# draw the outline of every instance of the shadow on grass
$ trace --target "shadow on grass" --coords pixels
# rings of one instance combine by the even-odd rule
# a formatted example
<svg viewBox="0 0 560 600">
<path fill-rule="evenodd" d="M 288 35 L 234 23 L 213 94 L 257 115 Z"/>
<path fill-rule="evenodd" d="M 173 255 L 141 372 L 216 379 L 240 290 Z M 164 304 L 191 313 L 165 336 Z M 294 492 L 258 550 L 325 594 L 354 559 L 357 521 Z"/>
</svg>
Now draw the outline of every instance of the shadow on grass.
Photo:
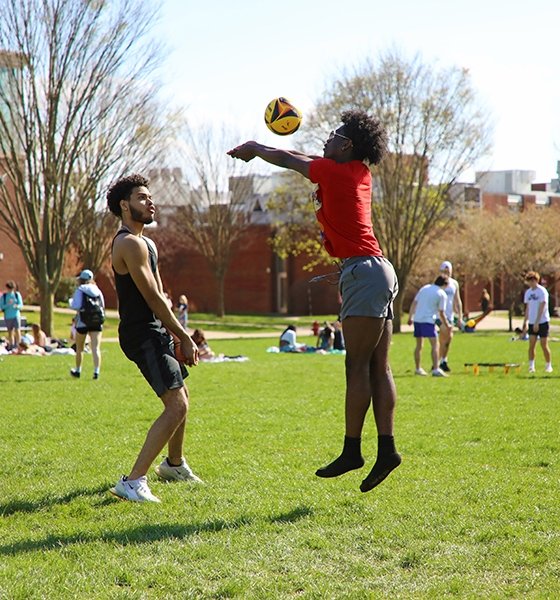
<svg viewBox="0 0 560 600">
<path fill-rule="evenodd" d="M 0 516 L 9 516 L 16 513 L 31 513 L 56 505 L 66 504 L 79 497 L 96 496 L 107 491 L 107 484 L 93 488 L 84 488 L 71 491 L 61 496 L 53 495 L 49 495 L 35 501 L 14 500 L 0 505 Z"/>
<path fill-rule="evenodd" d="M 81 534 L 67 535 L 51 535 L 39 540 L 22 541 L 0 547 L 0 555 L 13 555 L 26 552 L 46 551 L 55 549 L 59 550 L 68 546 L 76 544 L 103 542 L 125 546 L 149 543 L 172 539 L 182 539 L 208 532 L 216 533 L 221 531 L 241 528 L 252 523 L 252 518 L 242 516 L 230 521 L 220 519 L 185 525 L 162 525 L 155 524 L 142 526 L 119 532 L 114 531 L 102 533 L 95 535 Z"/>
<path fill-rule="evenodd" d="M 274 516 L 269 517 L 269 522 L 279 524 L 286 523 L 293 523 L 310 516 L 314 513 L 313 509 L 309 507 L 305 506 L 300 506 L 302 507 L 297 507 L 291 511 Z"/>
</svg>

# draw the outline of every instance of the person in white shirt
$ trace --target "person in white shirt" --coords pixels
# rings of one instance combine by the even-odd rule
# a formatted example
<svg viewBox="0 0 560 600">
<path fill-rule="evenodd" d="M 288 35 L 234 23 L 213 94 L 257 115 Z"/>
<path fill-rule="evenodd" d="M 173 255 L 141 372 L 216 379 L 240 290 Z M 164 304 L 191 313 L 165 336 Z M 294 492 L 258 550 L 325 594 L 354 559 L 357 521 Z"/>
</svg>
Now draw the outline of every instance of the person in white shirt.
<svg viewBox="0 0 560 600">
<path fill-rule="evenodd" d="M 437 317 L 441 322 L 441 330 L 450 328 L 446 314 L 447 295 L 444 290 L 448 283 L 447 276 L 439 275 L 433 284 L 427 284 L 418 291 L 411 305 L 408 324 L 414 324 L 414 336 L 416 340 L 416 347 L 414 352 L 415 366 L 415 374 L 424 376 L 428 374 L 421 366 L 421 355 L 424 338 L 428 339 L 431 345 L 432 367 L 432 376 L 445 377 L 446 373 L 439 368 L 439 345 L 435 322 Z"/>
<path fill-rule="evenodd" d="M 308 347 L 304 344 L 298 343 L 296 337 L 296 327 L 293 325 L 289 325 L 280 336 L 280 340 L 279 345 L 280 352 L 305 352 Z"/>
<path fill-rule="evenodd" d="M 545 361 L 545 372 L 550 373 L 553 371 L 551 360 L 551 353 L 548 342 L 549 326 L 550 317 L 549 314 L 549 294 L 545 287 L 539 284 L 540 278 L 540 274 L 534 271 L 529 271 L 526 275 L 525 280 L 529 286 L 524 295 L 525 313 L 522 330 L 523 334 L 528 333 L 529 337 L 529 349 L 528 353 L 529 363 L 529 373 L 535 373 L 535 349 L 537 340 L 539 337 Z"/>
<path fill-rule="evenodd" d="M 452 271 L 453 269 L 451 261 L 445 260 L 440 267 L 440 275 L 448 277 L 448 285 L 443 289 L 447 296 L 446 313 L 447 320 L 449 324 L 449 328 L 441 328 L 439 332 L 440 362 L 439 367 L 445 372 L 450 372 L 450 368 L 448 364 L 448 355 L 453 335 L 453 326 L 456 316 L 458 327 L 462 322 L 463 314 L 462 302 L 461 300 L 458 281 L 452 277 Z"/>
</svg>

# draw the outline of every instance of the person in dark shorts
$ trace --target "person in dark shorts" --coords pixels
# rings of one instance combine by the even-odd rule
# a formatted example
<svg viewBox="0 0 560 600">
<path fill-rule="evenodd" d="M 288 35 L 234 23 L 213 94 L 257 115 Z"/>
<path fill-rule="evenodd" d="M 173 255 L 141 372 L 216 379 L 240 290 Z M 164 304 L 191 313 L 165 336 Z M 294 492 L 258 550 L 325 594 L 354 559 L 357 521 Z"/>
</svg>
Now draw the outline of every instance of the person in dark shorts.
<svg viewBox="0 0 560 600">
<path fill-rule="evenodd" d="M 378 435 L 377 458 L 371 470 L 359 486 L 364 493 L 380 484 L 402 461 L 396 449 L 393 432 L 396 391 L 388 357 L 392 334 L 393 301 L 398 291 L 398 283 L 394 268 L 384 256 L 374 233 L 371 218 L 372 175 L 370 168 L 380 163 L 387 151 L 387 136 L 380 120 L 360 110 L 349 110 L 341 114 L 342 124 L 330 134 L 323 147 L 323 157 L 304 154 L 298 151 L 273 148 L 251 141 L 230 150 L 228 155 L 247 162 L 257 157 L 271 164 L 298 172 L 318 186 L 314 194 L 314 206 L 325 249 L 333 257 L 341 260 L 339 289 L 342 299 L 341 318 L 346 348 L 345 438 L 341 456 L 315 472 L 321 478 L 335 477 L 364 466 L 361 451 L 361 435 L 367 411 L 372 406 Z"/>
<path fill-rule="evenodd" d="M 539 338 L 545 361 L 545 373 L 553 373 L 551 353 L 548 341 L 550 320 L 549 305 L 549 294 L 546 288 L 540 284 L 540 276 L 538 272 L 529 270 L 524 279 L 529 287 L 524 293 L 525 313 L 522 330 L 523 335 L 528 334 L 529 338 L 529 347 L 528 351 L 529 365 L 529 373 L 535 373 L 535 349 L 537 341 Z"/>
<path fill-rule="evenodd" d="M 148 179 L 137 173 L 117 180 L 109 189 L 107 197 L 109 210 L 121 219 L 122 225 L 115 236 L 112 248 L 112 264 L 119 303 L 119 341 L 124 354 L 136 364 L 156 394 L 163 402 L 164 410 L 152 425 L 129 475 L 121 478 L 111 492 L 124 499 L 141 502 L 145 501 L 160 502 L 149 489 L 146 473 L 167 443 L 169 455 L 154 469 L 159 477 L 166 480 L 201 482 L 188 465 L 183 456 L 183 445 L 188 406 L 188 391 L 184 381 L 188 374 L 186 368 L 176 357 L 182 355 L 187 366 L 196 366 L 199 360 L 198 348 L 174 315 L 167 302 L 157 264 L 157 250 L 155 244 L 143 235 L 144 226 L 154 221 L 155 206 L 150 193 Z M 170 332 L 179 339 L 180 349 L 176 350 Z"/>
</svg>

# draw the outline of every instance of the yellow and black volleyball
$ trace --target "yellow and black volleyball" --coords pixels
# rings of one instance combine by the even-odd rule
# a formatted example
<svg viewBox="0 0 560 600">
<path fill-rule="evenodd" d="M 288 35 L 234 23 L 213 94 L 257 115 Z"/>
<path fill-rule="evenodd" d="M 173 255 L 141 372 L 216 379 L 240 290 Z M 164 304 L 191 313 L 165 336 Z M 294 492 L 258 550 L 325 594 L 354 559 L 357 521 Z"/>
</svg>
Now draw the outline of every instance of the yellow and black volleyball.
<svg viewBox="0 0 560 600">
<path fill-rule="evenodd" d="M 290 135 L 297 131 L 300 126 L 302 118 L 301 112 L 288 100 L 283 97 L 279 97 L 272 100 L 266 107 L 264 118 L 267 126 L 272 132 L 278 135 Z"/>
</svg>

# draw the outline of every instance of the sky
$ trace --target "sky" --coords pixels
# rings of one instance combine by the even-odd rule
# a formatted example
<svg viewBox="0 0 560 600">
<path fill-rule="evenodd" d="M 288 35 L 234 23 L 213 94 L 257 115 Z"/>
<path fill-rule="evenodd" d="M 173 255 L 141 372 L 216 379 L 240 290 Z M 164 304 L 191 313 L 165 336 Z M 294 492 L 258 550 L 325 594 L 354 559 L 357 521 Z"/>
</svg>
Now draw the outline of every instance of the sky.
<svg viewBox="0 0 560 600">
<path fill-rule="evenodd" d="M 337 75 L 390 48 L 396 48 L 409 58 L 419 53 L 424 61 L 442 68 L 455 66 L 468 69 L 480 101 L 489 111 L 494 127 L 493 150 L 490 156 L 475 165 L 475 170 L 499 170 L 520 169 L 536 171 L 536 181 L 545 182 L 557 177 L 556 170 L 560 155 L 560 53 L 557 46 L 560 33 L 560 0 L 384 0 L 275 0 L 163 0 L 160 21 L 152 27 L 154 36 L 165 44 L 166 53 L 160 74 L 162 99 L 185 109 L 189 117 L 200 122 L 224 123 L 268 145 L 289 148 L 291 140 L 269 133 L 263 122 L 264 108 L 273 97 L 288 97 L 303 112 L 305 125 L 305 114 Z M 473 172 L 464 173 L 463 181 L 474 180 Z"/>
</svg>

